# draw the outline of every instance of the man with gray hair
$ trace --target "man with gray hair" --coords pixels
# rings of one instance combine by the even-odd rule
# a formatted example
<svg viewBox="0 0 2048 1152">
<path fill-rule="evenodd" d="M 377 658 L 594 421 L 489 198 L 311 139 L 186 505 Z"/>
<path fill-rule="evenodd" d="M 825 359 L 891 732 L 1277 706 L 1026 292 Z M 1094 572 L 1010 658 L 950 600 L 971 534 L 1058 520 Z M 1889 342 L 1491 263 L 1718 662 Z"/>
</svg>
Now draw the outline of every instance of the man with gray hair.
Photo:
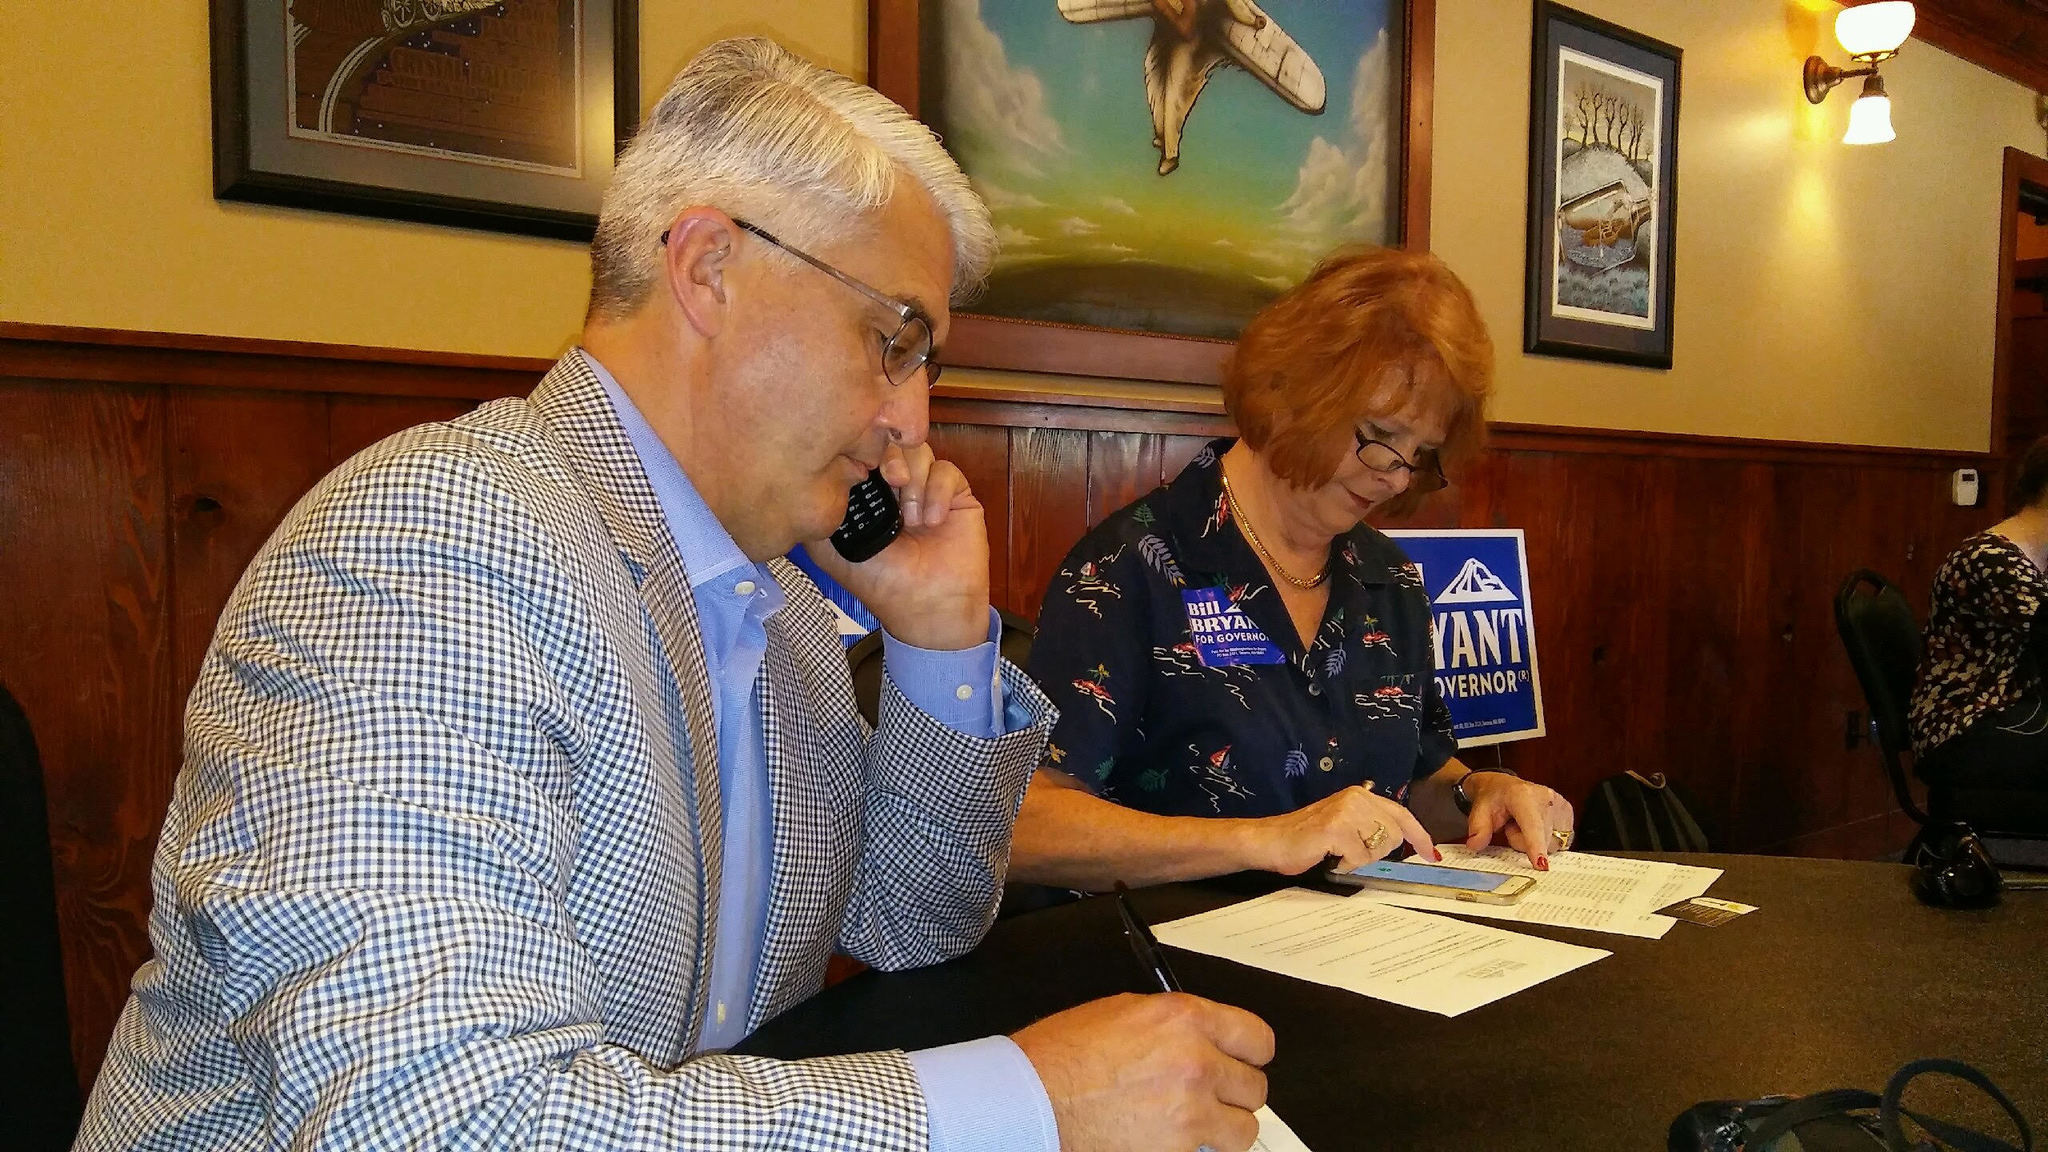
<svg viewBox="0 0 2048 1152">
<path fill-rule="evenodd" d="M 969 950 L 986 933 L 1003 879 L 1013 818 L 1053 715 L 1026 677 L 996 658 L 983 511 L 960 473 L 926 446 L 927 396 L 955 294 L 983 274 L 995 244 L 986 212 L 929 132 L 877 94 L 755 39 L 714 44 L 680 73 L 620 162 L 593 247 L 593 296 L 582 340 L 530 395 L 389 438 L 341 466 L 303 499 L 252 563 L 223 614 L 186 713 L 186 755 L 154 863 L 153 958 L 137 975 L 78 1137 L 80 1149 L 503 1147 L 602 1149 L 1245 1149 L 1253 1140 L 1272 1034 L 1248 1013 L 1178 994 L 1098 1000 L 1005 1036 L 911 1054 L 884 1052 L 788 1063 L 723 1054 L 755 1027 L 818 990 L 835 948 L 882 969 L 933 963 Z M 783 554 L 804 540 L 815 560 L 872 608 L 888 635 L 880 725 L 862 722 L 824 600 Z M 870 561 L 851 565 L 822 543 L 844 516 L 850 488 L 878 466 L 903 505 L 903 535 Z"/>
</svg>

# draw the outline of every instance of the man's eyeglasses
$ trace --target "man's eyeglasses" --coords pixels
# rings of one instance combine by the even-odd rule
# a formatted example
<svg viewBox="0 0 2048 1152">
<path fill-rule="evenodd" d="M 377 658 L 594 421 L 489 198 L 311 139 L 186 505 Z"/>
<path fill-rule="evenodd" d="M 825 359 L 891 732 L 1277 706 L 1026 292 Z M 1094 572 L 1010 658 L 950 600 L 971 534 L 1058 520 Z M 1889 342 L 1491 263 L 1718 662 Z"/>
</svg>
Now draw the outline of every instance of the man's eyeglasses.
<svg viewBox="0 0 2048 1152">
<path fill-rule="evenodd" d="M 1422 449 L 1416 453 L 1416 459 L 1412 462 L 1403 456 L 1392 446 L 1380 440 L 1368 438 L 1363 432 L 1354 429 L 1358 460 L 1368 468 L 1383 473 L 1406 469 L 1410 474 L 1410 489 L 1420 493 L 1432 492 L 1448 487 L 1449 481 L 1442 471 L 1436 449 Z"/>
<path fill-rule="evenodd" d="M 890 332 L 878 331 L 884 373 L 892 384 L 902 385 L 923 368 L 927 387 L 934 386 L 943 369 L 934 352 L 934 330 L 930 318 L 916 306 L 893 299 L 825 262 L 781 241 L 768 231 L 745 220 L 734 218 L 733 223 L 739 228 L 794 256 L 875 303 L 897 318 L 897 326 Z M 671 233 L 664 229 L 659 242 L 665 246 Z"/>
</svg>

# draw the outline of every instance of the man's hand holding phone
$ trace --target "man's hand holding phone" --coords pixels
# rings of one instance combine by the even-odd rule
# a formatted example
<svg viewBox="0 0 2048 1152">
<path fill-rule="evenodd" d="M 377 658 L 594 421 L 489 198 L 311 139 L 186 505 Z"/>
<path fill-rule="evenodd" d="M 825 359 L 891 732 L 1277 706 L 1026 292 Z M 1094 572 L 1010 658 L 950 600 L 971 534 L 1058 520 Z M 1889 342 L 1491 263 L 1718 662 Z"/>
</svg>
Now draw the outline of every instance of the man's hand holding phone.
<svg viewBox="0 0 2048 1152">
<path fill-rule="evenodd" d="M 937 459 L 927 443 L 906 449 L 891 443 L 880 467 L 900 506 L 903 524 L 900 536 L 866 562 L 850 564 L 825 539 L 805 545 L 813 560 L 873 612 L 885 630 L 907 644 L 937 650 L 961 650 L 988 640 L 989 548 L 983 509 L 960 470 L 952 463 Z"/>
</svg>

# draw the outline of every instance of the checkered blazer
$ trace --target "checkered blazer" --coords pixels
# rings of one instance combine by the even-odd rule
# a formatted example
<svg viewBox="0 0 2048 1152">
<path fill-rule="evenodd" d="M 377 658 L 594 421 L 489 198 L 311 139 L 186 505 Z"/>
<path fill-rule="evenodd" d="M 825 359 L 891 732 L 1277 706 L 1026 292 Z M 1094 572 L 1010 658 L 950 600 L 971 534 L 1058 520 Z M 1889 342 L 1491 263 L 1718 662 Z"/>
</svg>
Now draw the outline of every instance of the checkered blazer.
<svg viewBox="0 0 2048 1152">
<path fill-rule="evenodd" d="M 153 958 L 138 973 L 88 1108 L 78 1148 L 923 1149 L 926 1107 L 900 1051 L 796 1062 L 693 1054 L 705 1016 L 720 884 L 720 799 L 713 697 L 683 565 L 637 458 L 586 360 L 570 353 L 531 395 L 393 436 L 342 465 L 302 500 L 250 566 L 225 610 L 186 712 L 186 754 L 154 863 Z M 1025 676 L 1005 664 L 1003 684 L 1036 724 L 989 741 L 947 730 L 886 686 L 877 731 L 857 716 L 842 648 L 816 586 L 778 559 L 788 605 L 772 619 L 760 679 L 775 830 L 771 898 L 750 1029 L 817 991 L 834 946 L 880 969 L 928 964 L 968 951 L 989 927 L 1005 868 L 1012 821 L 1054 712 Z"/>
</svg>

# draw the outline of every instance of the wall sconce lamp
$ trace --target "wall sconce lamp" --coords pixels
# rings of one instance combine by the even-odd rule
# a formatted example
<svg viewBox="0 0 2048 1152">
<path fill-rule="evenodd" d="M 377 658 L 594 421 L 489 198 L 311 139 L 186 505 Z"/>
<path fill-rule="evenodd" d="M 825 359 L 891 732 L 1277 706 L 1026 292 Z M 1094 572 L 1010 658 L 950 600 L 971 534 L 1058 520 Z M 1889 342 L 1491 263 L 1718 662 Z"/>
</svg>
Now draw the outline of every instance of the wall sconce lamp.
<svg viewBox="0 0 2048 1152">
<path fill-rule="evenodd" d="M 1877 68 L 1880 62 L 1894 57 L 1912 30 L 1916 14 L 1910 0 L 1881 0 L 1844 9 L 1837 16 L 1835 26 L 1837 39 L 1860 68 L 1837 69 L 1818 56 L 1808 56 L 1803 67 L 1804 92 L 1811 103 L 1820 104 L 1834 87 L 1851 77 L 1865 77 L 1860 95 L 1852 106 L 1843 142 L 1851 145 L 1884 143 L 1895 139 L 1890 113 L 1890 102 Z"/>
</svg>

